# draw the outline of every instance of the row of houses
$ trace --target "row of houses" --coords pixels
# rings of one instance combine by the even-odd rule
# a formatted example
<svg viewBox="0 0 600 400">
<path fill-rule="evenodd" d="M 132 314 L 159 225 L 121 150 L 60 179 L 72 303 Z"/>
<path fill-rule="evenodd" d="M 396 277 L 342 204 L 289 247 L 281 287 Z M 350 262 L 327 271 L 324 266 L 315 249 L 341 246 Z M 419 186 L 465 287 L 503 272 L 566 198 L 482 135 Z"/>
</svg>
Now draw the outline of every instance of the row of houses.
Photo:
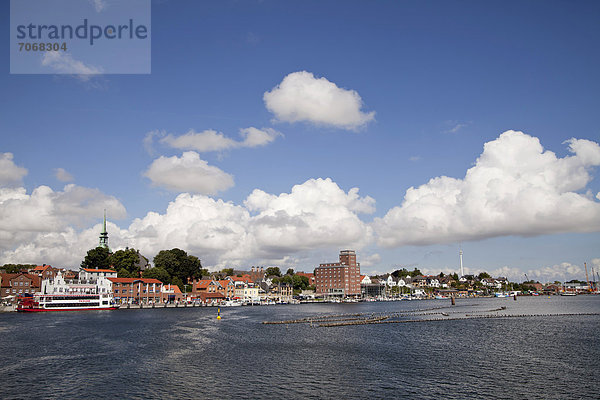
<svg viewBox="0 0 600 400">
<path fill-rule="evenodd" d="M 245 274 L 241 276 L 228 276 L 223 279 L 214 279 L 206 277 L 202 279 L 189 280 L 192 288 L 188 296 L 189 300 L 208 303 L 225 300 L 237 300 L 244 303 L 279 302 L 288 302 L 292 300 L 293 294 L 293 287 L 285 283 L 274 283 L 272 279 L 268 277 L 264 277 L 254 281 L 251 275 Z"/>
<path fill-rule="evenodd" d="M 263 278 L 247 274 L 240 277 L 227 277 L 223 279 L 209 278 L 190 280 L 191 292 L 183 293 L 177 285 L 165 284 L 159 280 L 148 278 L 118 278 L 117 271 L 110 269 L 93 269 L 83 268 L 78 272 L 44 265 L 17 273 L 0 273 L 0 294 L 3 300 L 9 302 L 17 297 L 37 293 L 62 293 L 73 292 L 90 293 L 94 291 L 101 293 L 112 293 L 116 304 L 138 303 L 153 304 L 169 302 L 193 301 L 211 304 L 232 300 L 248 303 L 257 303 L 266 301 L 281 302 L 288 302 L 292 300 L 293 292 L 292 286 L 284 283 L 275 283 L 261 271 Z"/>
<path fill-rule="evenodd" d="M 480 280 L 472 276 L 468 276 L 462 277 L 456 280 L 450 275 L 419 275 L 412 277 L 410 275 L 395 277 L 388 273 L 387 275 L 380 278 L 372 278 L 366 275 L 361 276 L 361 284 L 377 284 L 391 288 L 396 287 L 429 288 L 441 288 L 446 289 L 451 287 L 453 283 L 458 283 L 467 286 L 473 287 L 478 285 L 485 287 L 499 289 L 508 284 L 508 280 L 504 277 L 496 278 L 483 278 Z"/>
</svg>

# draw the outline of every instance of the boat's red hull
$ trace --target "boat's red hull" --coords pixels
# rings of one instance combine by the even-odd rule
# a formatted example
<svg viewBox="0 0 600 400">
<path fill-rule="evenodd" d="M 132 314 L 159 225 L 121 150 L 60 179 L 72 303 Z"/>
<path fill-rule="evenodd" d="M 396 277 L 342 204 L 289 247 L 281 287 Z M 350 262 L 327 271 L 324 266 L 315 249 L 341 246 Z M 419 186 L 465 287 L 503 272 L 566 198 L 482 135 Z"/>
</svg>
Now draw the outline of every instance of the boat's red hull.
<svg viewBox="0 0 600 400">
<path fill-rule="evenodd" d="M 32 308 L 17 308 L 18 313 L 19 312 L 48 312 L 69 311 L 79 311 L 100 310 L 115 310 L 118 308 L 116 307 L 105 307 L 101 308 L 82 308 L 70 309 L 66 308 L 62 309 L 54 309 Z"/>
</svg>

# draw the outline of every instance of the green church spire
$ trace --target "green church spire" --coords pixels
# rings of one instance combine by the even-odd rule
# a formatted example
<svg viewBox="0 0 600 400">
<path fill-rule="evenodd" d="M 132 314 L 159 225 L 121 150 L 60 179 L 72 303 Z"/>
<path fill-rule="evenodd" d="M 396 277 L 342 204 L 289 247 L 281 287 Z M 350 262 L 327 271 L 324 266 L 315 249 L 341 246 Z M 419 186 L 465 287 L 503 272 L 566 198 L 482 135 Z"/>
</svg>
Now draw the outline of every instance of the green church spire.
<svg viewBox="0 0 600 400">
<path fill-rule="evenodd" d="M 100 235 L 99 240 L 99 246 L 108 249 L 108 235 L 106 227 L 106 210 L 104 210 L 104 214 L 103 229 Z"/>
</svg>

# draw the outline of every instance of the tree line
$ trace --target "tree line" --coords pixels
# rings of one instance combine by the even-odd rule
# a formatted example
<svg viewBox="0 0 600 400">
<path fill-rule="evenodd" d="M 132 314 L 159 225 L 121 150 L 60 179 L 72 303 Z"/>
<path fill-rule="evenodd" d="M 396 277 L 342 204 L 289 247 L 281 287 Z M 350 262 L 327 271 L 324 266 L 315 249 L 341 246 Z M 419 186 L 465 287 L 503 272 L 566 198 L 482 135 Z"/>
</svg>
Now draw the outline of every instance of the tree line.
<svg viewBox="0 0 600 400">
<path fill-rule="evenodd" d="M 186 290 L 188 279 L 198 278 L 208 274 L 208 270 L 203 268 L 200 260 L 195 256 L 189 255 L 183 250 L 176 248 L 169 250 L 162 250 L 153 258 L 154 268 L 143 269 L 148 265 L 148 260 L 140 254 L 138 250 L 128 248 L 111 253 L 108 249 L 100 246 L 89 250 L 81 264 L 82 268 L 102 269 L 111 268 L 117 271 L 117 276 L 121 278 L 150 278 L 157 279 L 166 284 L 178 285 L 182 291 Z"/>
</svg>

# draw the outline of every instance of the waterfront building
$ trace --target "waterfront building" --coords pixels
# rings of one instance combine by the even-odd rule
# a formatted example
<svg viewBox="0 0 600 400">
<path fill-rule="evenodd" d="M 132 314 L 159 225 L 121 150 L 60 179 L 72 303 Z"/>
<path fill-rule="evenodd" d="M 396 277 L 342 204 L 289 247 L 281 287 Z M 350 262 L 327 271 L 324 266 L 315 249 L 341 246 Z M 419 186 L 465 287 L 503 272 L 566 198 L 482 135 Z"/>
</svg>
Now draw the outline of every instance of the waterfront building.
<svg viewBox="0 0 600 400">
<path fill-rule="evenodd" d="M 92 294 L 107 294 L 112 293 L 112 283 L 109 278 L 117 276 L 117 272 L 109 269 L 95 269 L 81 268 L 78 279 L 68 279 L 60 270 L 55 276 L 42 280 L 41 284 L 40 293 L 45 294 L 73 293 Z"/>
<path fill-rule="evenodd" d="M 223 294 L 224 298 L 231 299 L 236 296 L 235 295 L 235 285 L 232 280 L 227 279 L 223 279 L 225 280 L 219 280 L 218 283 L 219 285 L 217 291 Z"/>
<path fill-rule="evenodd" d="M 233 281 L 235 289 L 234 298 L 235 299 L 243 299 L 244 295 L 244 291 L 247 284 L 243 281 Z"/>
<path fill-rule="evenodd" d="M 322 263 L 314 270 L 316 290 L 317 296 L 336 296 L 340 297 L 353 296 L 361 296 L 360 264 L 357 263 L 355 250 L 341 250 L 338 263 Z"/>
<path fill-rule="evenodd" d="M 112 285 L 112 290 L 115 302 L 118 304 L 137 303 L 144 304 L 156 304 L 160 303 L 180 301 L 184 300 L 184 296 L 179 287 L 173 284 L 165 284 L 159 280 L 151 278 L 108 278 Z"/>
<path fill-rule="evenodd" d="M 563 284 L 564 290 L 564 292 L 578 293 L 582 293 L 589 292 L 590 288 L 589 284 L 578 282 L 567 282 Z"/>
<path fill-rule="evenodd" d="M 390 274 L 385 281 L 386 285 L 391 288 L 391 287 L 395 287 L 397 283 L 394 279 L 392 275 Z"/>
<path fill-rule="evenodd" d="M 217 281 L 210 279 L 193 279 L 192 282 L 192 295 L 197 296 L 204 293 L 217 293 L 218 291 L 219 285 Z"/>
<path fill-rule="evenodd" d="M 244 301 L 248 301 L 254 303 L 254 302 L 258 302 L 260 299 L 259 294 L 259 290 L 258 285 L 255 284 L 251 282 L 244 287 L 243 298 Z"/>
<path fill-rule="evenodd" d="M 397 285 L 401 287 L 412 287 L 412 282 L 413 282 L 412 278 L 408 275 L 404 277 L 400 277 L 398 280 Z"/>
<path fill-rule="evenodd" d="M 379 297 L 383 295 L 385 291 L 385 286 L 382 286 L 377 279 L 369 279 L 368 283 L 361 283 L 361 294 L 363 298 L 374 298 Z"/>
<path fill-rule="evenodd" d="M 551 284 L 547 284 L 544 288 L 544 294 L 559 294 L 562 290 L 562 284 L 557 284 L 553 283 Z"/>
<path fill-rule="evenodd" d="M 192 289 L 191 296 L 193 300 L 198 300 L 204 303 L 209 303 L 220 302 L 225 299 L 222 288 L 218 281 L 211 279 L 193 279 L 192 282 Z M 235 285 L 234 287 L 234 295 L 235 293 Z"/>
<path fill-rule="evenodd" d="M 20 272 L 22 273 L 8 273 L 0 274 L 0 296 L 3 299 L 7 297 L 14 297 L 26 294 L 33 294 L 40 290 L 41 279 L 38 275 Z"/>
<path fill-rule="evenodd" d="M 110 269 L 101 269 L 81 268 L 79 275 L 79 284 L 87 284 L 94 285 L 98 287 L 98 293 L 108 293 L 112 292 L 112 283 L 109 278 L 117 278 L 117 271 Z"/>
</svg>

